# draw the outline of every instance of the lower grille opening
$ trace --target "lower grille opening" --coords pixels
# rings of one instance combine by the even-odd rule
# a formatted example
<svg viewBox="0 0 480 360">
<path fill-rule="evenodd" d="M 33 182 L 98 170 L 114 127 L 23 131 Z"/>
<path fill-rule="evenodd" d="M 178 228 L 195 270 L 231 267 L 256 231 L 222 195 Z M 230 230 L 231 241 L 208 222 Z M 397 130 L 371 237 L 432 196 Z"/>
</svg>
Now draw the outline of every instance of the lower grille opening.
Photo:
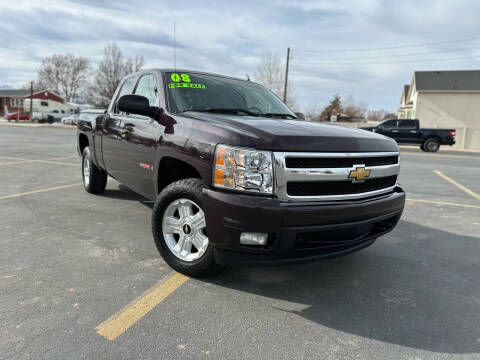
<svg viewBox="0 0 480 360">
<path fill-rule="evenodd" d="M 315 196 L 338 195 L 356 194 L 379 190 L 395 186 L 397 180 L 397 176 L 390 176 L 388 177 L 368 179 L 360 183 L 353 183 L 349 180 L 345 181 L 327 181 L 305 182 L 287 182 L 287 193 L 291 196 Z"/>
<path fill-rule="evenodd" d="M 322 250 L 326 253 L 332 253 L 344 251 L 370 241 L 374 238 L 392 229 L 399 220 L 399 214 L 377 222 L 360 225 L 354 225 L 343 229 L 327 230 L 312 232 L 305 232 L 297 234 L 295 242 L 295 248 L 300 250 L 317 249 Z"/>
</svg>

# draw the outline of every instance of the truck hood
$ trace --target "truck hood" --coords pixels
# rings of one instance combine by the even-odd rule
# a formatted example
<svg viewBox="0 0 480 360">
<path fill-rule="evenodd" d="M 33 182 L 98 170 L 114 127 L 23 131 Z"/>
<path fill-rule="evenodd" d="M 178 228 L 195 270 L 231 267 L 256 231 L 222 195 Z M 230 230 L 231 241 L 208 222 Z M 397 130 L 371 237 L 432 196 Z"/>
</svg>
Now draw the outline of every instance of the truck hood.
<svg viewBox="0 0 480 360">
<path fill-rule="evenodd" d="M 213 126 L 222 128 L 231 133 L 232 138 L 238 139 L 238 143 L 232 143 L 225 138 L 223 143 L 242 146 L 249 146 L 259 149 L 278 151 L 329 152 L 349 152 L 398 151 L 398 147 L 395 141 L 385 136 L 358 129 L 293 119 L 278 119 L 243 116 L 220 115 L 205 113 L 190 112 L 185 115 L 191 118 L 206 121 Z"/>
</svg>

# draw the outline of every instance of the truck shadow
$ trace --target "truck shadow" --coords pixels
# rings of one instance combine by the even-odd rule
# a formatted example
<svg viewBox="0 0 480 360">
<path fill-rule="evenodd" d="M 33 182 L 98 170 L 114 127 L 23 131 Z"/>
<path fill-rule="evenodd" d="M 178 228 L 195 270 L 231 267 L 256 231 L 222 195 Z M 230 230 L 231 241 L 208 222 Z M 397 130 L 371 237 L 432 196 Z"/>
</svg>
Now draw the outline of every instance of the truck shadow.
<svg viewBox="0 0 480 360">
<path fill-rule="evenodd" d="M 130 201 L 135 201 L 140 203 L 151 209 L 153 209 L 154 202 L 136 193 L 125 186 L 121 184 L 118 184 L 118 188 L 107 188 L 104 193 L 101 194 L 101 196 L 110 198 L 115 199 Z"/>
<path fill-rule="evenodd" d="M 204 281 L 220 286 L 264 297 L 259 303 L 282 312 L 292 313 L 326 327 L 362 337 L 398 345 L 435 352 L 453 354 L 480 353 L 480 285 L 478 280 L 480 249 L 480 238 L 461 236 L 402 220 L 394 232 L 380 239 L 371 247 L 349 256 L 309 264 L 271 268 L 241 269 L 224 269 L 215 277 Z"/>
</svg>

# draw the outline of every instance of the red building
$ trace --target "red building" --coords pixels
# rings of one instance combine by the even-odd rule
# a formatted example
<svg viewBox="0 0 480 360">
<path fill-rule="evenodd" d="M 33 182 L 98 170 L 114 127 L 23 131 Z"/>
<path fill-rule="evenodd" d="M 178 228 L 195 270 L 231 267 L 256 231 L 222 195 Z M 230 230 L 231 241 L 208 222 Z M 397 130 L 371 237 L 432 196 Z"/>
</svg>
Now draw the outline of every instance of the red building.
<svg viewBox="0 0 480 360">
<path fill-rule="evenodd" d="M 29 111 L 29 109 L 24 109 L 24 100 L 30 98 L 30 90 L 24 89 L 20 89 L 16 90 L 0 90 L 0 116 L 3 116 L 5 114 L 12 113 L 20 111 Z M 48 105 L 48 101 L 52 101 L 64 104 L 64 99 L 59 96 L 55 93 L 47 90 L 41 91 L 34 91 L 32 98 L 35 99 L 44 100 Z"/>
</svg>

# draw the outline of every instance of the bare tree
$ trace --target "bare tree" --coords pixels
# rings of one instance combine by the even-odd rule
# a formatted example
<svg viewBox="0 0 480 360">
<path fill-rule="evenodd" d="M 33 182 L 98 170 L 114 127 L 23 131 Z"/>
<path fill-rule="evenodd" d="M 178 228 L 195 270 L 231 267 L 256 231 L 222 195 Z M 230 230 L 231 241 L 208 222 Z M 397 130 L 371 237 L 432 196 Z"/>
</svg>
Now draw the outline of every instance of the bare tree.
<svg viewBox="0 0 480 360">
<path fill-rule="evenodd" d="M 360 118 L 364 118 L 365 119 L 367 112 L 368 107 L 365 103 L 361 102 L 357 103 L 353 97 L 349 96 L 343 103 L 343 113 L 349 117 L 350 118 L 356 121 L 356 119 Z"/>
<path fill-rule="evenodd" d="M 144 60 L 143 57 L 127 58 L 124 57 L 121 51 L 115 43 L 107 45 L 104 49 L 104 55 L 103 59 L 100 63 L 94 77 L 94 83 L 90 90 L 90 101 L 97 106 L 105 108 L 107 107 L 117 88 L 122 78 L 141 69 L 144 64 Z"/>
<path fill-rule="evenodd" d="M 373 109 L 368 111 L 367 119 L 370 121 L 379 121 L 387 119 L 396 118 L 397 116 L 396 114 L 391 112 L 387 110 L 381 109 L 375 110 L 377 109 Z"/>
<path fill-rule="evenodd" d="M 277 53 L 274 51 L 270 51 L 265 53 L 254 74 L 255 80 L 263 85 L 282 99 L 283 96 L 285 76 L 284 65 Z M 295 87 L 291 80 L 290 76 L 288 80 L 287 105 L 294 109 L 298 108 L 295 93 Z"/>
<path fill-rule="evenodd" d="M 397 114 L 393 112 L 389 111 L 386 111 L 384 115 L 382 120 L 391 119 L 395 119 L 397 118 Z"/>
<path fill-rule="evenodd" d="M 81 90 L 86 85 L 86 81 L 89 74 L 89 60 L 83 57 L 77 57 L 72 54 L 55 54 L 42 60 L 42 64 L 38 70 L 38 79 L 35 86 L 38 88 L 53 90 L 63 97 L 68 101 L 75 101 Z"/>
<path fill-rule="evenodd" d="M 305 106 L 304 106 L 302 110 L 307 120 L 314 120 L 319 117 L 321 113 L 323 108 L 320 104 L 312 103 Z"/>
</svg>

